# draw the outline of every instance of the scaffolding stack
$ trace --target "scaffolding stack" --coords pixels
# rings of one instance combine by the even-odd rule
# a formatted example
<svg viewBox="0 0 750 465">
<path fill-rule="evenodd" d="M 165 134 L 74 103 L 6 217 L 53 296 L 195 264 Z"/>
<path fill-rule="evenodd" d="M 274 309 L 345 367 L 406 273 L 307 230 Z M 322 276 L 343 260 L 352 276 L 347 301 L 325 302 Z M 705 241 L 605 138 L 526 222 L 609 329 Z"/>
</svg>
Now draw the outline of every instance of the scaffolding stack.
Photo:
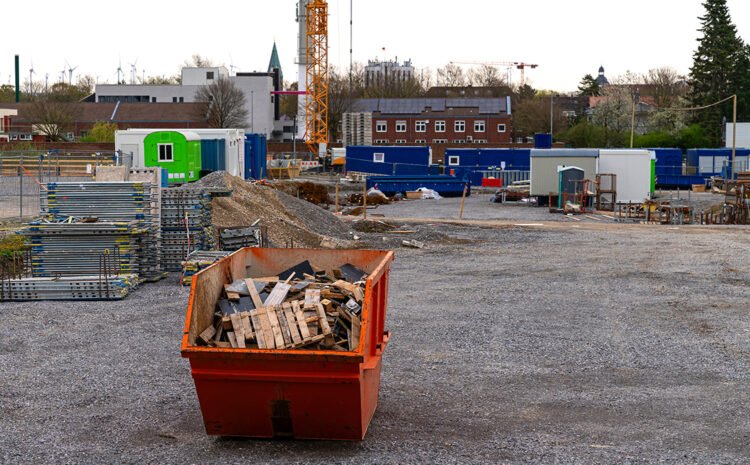
<svg viewBox="0 0 750 465">
<path fill-rule="evenodd" d="M 182 262 L 195 250 L 212 250 L 216 248 L 216 241 L 212 224 L 212 213 L 211 206 L 212 194 L 205 189 L 187 188 L 171 188 L 162 190 L 161 217 L 162 266 L 165 271 L 182 271 Z"/>
<path fill-rule="evenodd" d="M 138 275 L 128 274 L 129 275 L 111 276 L 98 275 L 48 278 L 27 278 L 0 280 L 0 301 L 70 300 L 119 300 L 125 298 L 131 290 L 135 288 L 138 282 Z"/>
<path fill-rule="evenodd" d="M 124 254 L 135 261 L 134 268 L 128 272 L 137 273 L 143 281 L 156 281 L 164 276 L 161 265 L 160 238 L 160 217 L 158 209 L 153 207 L 154 190 L 150 182 L 100 182 L 86 183 L 64 182 L 66 183 L 48 183 L 45 210 L 49 218 L 77 223 L 93 225 L 106 223 L 117 224 L 129 223 L 131 228 L 128 241 L 119 234 L 118 242 L 114 245 L 100 238 L 96 241 L 91 237 L 92 250 L 104 252 Z M 74 253 L 79 244 L 72 243 L 69 251 Z M 99 236 L 103 232 L 93 232 L 90 236 Z M 77 226 L 82 232 L 86 227 Z M 117 244 L 121 245 L 118 250 Z"/>
</svg>

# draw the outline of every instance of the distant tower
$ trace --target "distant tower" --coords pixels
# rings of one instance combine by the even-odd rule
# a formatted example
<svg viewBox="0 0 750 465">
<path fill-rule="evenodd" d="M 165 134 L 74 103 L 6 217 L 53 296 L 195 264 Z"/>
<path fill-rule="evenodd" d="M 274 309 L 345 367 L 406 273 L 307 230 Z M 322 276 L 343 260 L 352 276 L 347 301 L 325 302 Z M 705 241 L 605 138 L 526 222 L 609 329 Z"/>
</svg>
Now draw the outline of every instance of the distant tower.
<svg viewBox="0 0 750 465">
<path fill-rule="evenodd" d="M 283 91 L 283 74 L 281 69 L 281 65 L 276 45 L 276 43 L 274 42 L 270 59 L 268 67 L 268 72 L 272 73 L 276 70 L 278 70 L 279 74 L 280 85 Z"/>
<path fill-rule="evenodd" d="M 597 84 L 601 87 L 603 87 L 609 85 L 608 79 L 607 79 L 605 75 L 605 71 L 603 65 L 599 67 L 598 74 L 598 75 L 596 79 Z"/>
</svg>

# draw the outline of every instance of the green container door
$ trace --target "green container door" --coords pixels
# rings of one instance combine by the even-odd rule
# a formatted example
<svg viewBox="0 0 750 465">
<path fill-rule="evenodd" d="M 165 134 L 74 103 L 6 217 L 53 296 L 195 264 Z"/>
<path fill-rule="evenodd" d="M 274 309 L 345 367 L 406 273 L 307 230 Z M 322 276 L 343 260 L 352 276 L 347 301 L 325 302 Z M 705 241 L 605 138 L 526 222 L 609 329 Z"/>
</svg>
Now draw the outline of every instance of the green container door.
<svg viewBox="0 0 750 465">
<path fill-rule="evenodd" d="M 198 136 L 188 131 L 183 132 L 173 131 L 160 131 L 149 134 L 144 140 L 144 162 L 146 166 L 157 166 L 167 171 L 169 184 L 180 184 L 199 180 L 201 166 L 201 143 Z"/>
</svg>

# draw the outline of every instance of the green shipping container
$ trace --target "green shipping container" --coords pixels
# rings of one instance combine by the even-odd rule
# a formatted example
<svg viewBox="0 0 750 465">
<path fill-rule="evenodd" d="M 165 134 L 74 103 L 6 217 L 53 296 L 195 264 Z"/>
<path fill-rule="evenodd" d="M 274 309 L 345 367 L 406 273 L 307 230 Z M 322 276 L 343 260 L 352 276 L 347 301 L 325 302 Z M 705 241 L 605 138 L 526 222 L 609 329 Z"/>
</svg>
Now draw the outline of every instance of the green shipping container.
<svg viewBox="0 0 750 465">
<path fill-rule="evenodd" d="M 180 184 L 199 180 L 201 165 L 201 141 L 198 135 L 189 131 L 159 131 L 150 134 L 144 138 L 144 160 L 145 166 L 157 166 L 168 171 L 168 184 Z"/>
</svg>

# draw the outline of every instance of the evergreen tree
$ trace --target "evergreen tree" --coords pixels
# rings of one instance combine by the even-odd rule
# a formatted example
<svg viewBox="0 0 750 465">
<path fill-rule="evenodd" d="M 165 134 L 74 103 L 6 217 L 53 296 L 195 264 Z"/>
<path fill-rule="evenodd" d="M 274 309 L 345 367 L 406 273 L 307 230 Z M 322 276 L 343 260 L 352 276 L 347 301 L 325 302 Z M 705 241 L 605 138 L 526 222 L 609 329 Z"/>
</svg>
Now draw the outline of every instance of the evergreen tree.
<svg viewBox="0 0 750 465">
<path fill-rule="evenodd" d="M 597 96 L 601 95 L 601 88 L 595 78 L 590 74 L 586 74 L 582 79 L 578 87 L 581 96 Z"/>
<path fill-rule="evenodd" d="M 748 92 L 747 88 L 743 89 L 747 77 L 742 75 L 748 64 L 747 50 L 734 25 L 731 20 L 726 0 L 706 0 L 703 4 L 706 11 L 705 15 L 700 17 L 702 37 L 698 39 L 699 45 L 693 56 L 694 61 L 690 71 L 691 92 L 689 97 L 693 106 L 701 106 L 714 103 L 735 93 L 744 97 L 738 103 L 738 107 L 746 108 L 748 103 L 745 96 Z M 722 117 L 732 120 L 732 104 L 731 100 L 723 104 L 696 112 L 695 120 L 704 130 L 712 144 L 717 145 L 721 144 L 722 124 Z"/>
</svg>

